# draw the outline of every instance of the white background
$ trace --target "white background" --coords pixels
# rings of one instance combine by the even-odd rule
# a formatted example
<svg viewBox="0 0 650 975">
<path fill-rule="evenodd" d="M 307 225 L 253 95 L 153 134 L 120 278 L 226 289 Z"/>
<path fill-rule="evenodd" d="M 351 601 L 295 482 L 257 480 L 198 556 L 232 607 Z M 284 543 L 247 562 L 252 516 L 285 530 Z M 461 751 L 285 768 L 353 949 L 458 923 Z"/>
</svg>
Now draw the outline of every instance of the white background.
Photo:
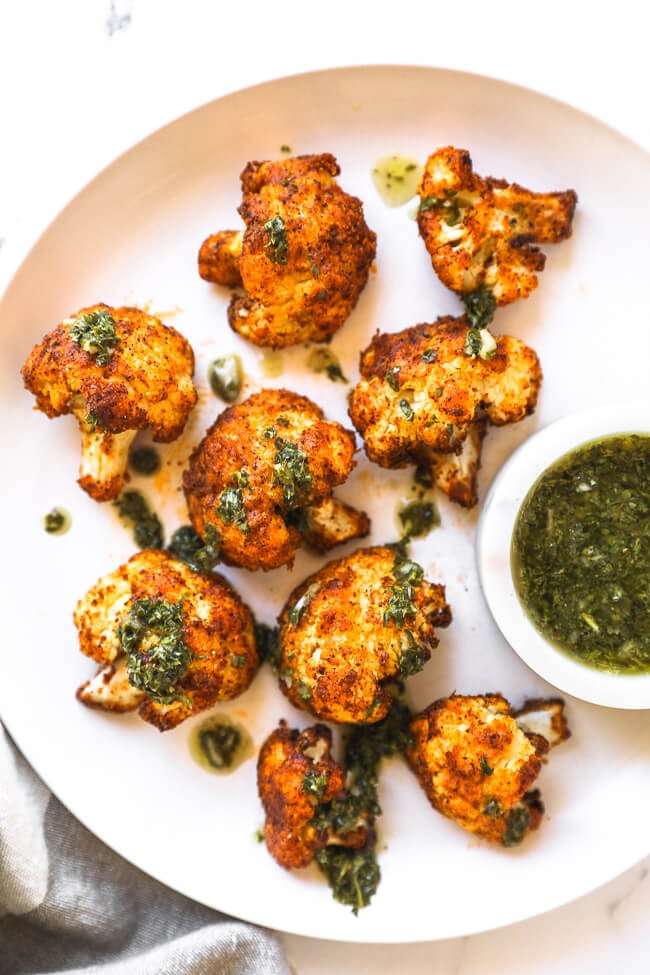
<svg viewBox="0 0 650 975">
<path fill-rule="evenodd" d="M 650 63 L 644 3 L 627 0 L 614 4 L 547 1 L 543 6 L 503 0 L 443 4 L 430 0 L 386 4 L 332 0 L 327 5 L 285 0 L 279 4 L 207 0 L 0 0 L 0 93 L 2 145 L 0 191 L 0 287 L 4 284 L 30 241 L 76 190 L 107 162 L 144 135 L 187 110 L 244 85 L 295 72 L 346 64 L 407 63 L 456 68 L 502 78 L 551 94 L 607 121 L 650 149 Z M 608 975 L 615 970 L 646 975 L 650 962 L 650 859 L 600 889 L 561 910 L 505 929 L 461 939 L 407 946 L 338 945 L 291 936 L 284 939 L 296 975 L 448 973 L 452 975 Z M 612 248 L 625 228 L 612 225 Z M 613 827 L 625 829 L 625 809 Z M 640 315 L 645 314 L 646 298 L 640 294 Z M 616 194 L 617 174 L 612 172 L 612 195 Z"/>
</svg>

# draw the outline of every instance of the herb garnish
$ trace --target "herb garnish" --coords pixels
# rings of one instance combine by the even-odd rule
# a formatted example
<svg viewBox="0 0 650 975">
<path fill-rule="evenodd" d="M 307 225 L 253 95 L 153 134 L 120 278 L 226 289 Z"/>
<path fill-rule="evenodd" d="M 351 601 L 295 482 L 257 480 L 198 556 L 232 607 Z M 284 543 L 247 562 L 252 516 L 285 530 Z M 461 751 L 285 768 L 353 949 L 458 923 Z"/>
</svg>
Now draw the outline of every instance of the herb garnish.
<svg viewBox="0 0 650 975">
<path fill-rule="evenodd" d="M 423 577 L 423 570 L 421 566 L 411 560 L 403 558 L 398 554 L 395 559 L 392 571 L 395 580 L 394 584 L 388 587 L 391 594 L 383 615 L 383 622 L 384 626 L 388 625 L 392 619 L 399 628 L 403 627 L 406 617 L 415 615 L 417 608 L 413 602 L 414 590 L 421 584 Z"/>
<path fill-rule="evenodd" d="M 497 344 L 495 338 L 488 329 L 485 327 L 480 329 L 469 329 L 467 333 L 464 348 L 464 353 L 472 358 L 478 357 L 483 360 L 489 360 L 495 355 Z"/>
<path fill-rule="evenodd" d="M 286 264 L 288 259 L 288 243 L 284 221 L 281 216 L 277 216 L 270 219 L 264 223 L 264 229 L 269 235 L 269 240 L 265 246 L 265 250 L 269 258 L 273 263 L 282 264 Z"/>
<path fill-rule="evenodd" d="M 420 672 L 423 668 L 428 658 L 424 649 L 418 645 L 410 630 L 404 630 L 401 636 L 403 643 L 398 660 L 398 665 L 400 677 L 405 678 Z"/>
<path fill-rule="evenodd" d="M 131 490 L 122 493 L 113 503 L 122 519 L 131 523 L 134 539 L 139 549 L 162 548 L 163 544 L 163 531 L 161 522 L 158 516 L 151 510 L 147 501 L 139 491 Z"/>
<path fill-rule="evenodd" d="M 249 527 L 246 509 L 243 502 L 243 491 L 248 485 L 248 473 L 245 468 L 233 474 L 232 484 L 221 493 L 216 511 L 220 518 L 227 524 L 233 524 L 244 534 L 248 533 Z"/>
<path fill-rule="evenodd" d="M 462 215 L 461 207 L 453 192 L 444 199 L 433 196 L 424 197 L 421 201 L 417 212 L 427 212 L 436 209 L 443 210 L 442 219 L 447 226 L 455 226 L 460 222 Z"/>
<path fill-rule="evenodd" d="M 487 327 L 493 319 L 496 308 L 496 300 L 492 291 L 485 286 L 481 286 L 473 291 L 460 295 L 466 310 L 466 315 L 471 327 L 475 329 L 482 329 Z"/>
<path fill-rule="evenodd" d="M 268 624 L 255 622 L 254 627 L 255 643 L 258 655 L 261 662 L 266 661 L 269 663 L 274 673 L 278 674 L 280 658 L 280 651 L 278 639 L 278 628 L 269 626 Z"/>
<path fill-rule="evenodd" d="M 440 515 L 432 501 L 412 500 L 399 510 L 398 515 L 403 531 L 403 536 L 407 539 L 424 536 L 440 524 Z"/>
<path fill-rule="evenodd" d="M 486 758 L 482 755 L 479 760 L 479 766 L 481 773 L 485 776 L 491 776 L 494 770 L 489 764 Z"/>
<path fill-rule="evenodd" d="M 302 791 L 310 795 L 314 795 L 319 802 L 321 800 L 327 786 L 328 778 L 326 774 L 310 770 L 305 773 L 302 782 Z"/>
<path fill-rule="evenodd" d="M 312 479 L 306 454 L 300 446 L 290 441 L 280 438 L 275 439 L 276 452 L 274 458 L 274 481 L 282 486 L 285 505 L 290 508 L 302 506 L 309 501 L 312 484 Z M 278 417 L 277 422 L 282 418 Z"/>
<path fill-rule="evenodd" d="M 193 570 L 199 572 L 208 572 L 219 560 L 221 537 L 214 525 L 209 524 L 205 526 L 203 539 L 190 525 L 183 525 L 176 529 L 172 535 L 168 548 L 177 558 L 184 562 Z"/>
<path fill-rule="evenodd" d="M 160 598 L 135 599 L 117 631 L 119 642 L 126 655 L 126 664 L 129 683 L 159 703 L 168 704 L 179 699 L 189 703 L 187 698 L 176 686 L 185 674 L 192 659 L 192 653 L 183 640 L 183 619 L 181 603 L 172 603 Z"/>
<path fill-rule="evenodd" d="M 363 823 L 372 825 L 375 817 L 381 813 L 377 786 L 381 759 L 403 751 L 411 742 L 409 727 L 411 715 L 409 709 L 396 699 L 387 716 L 377 723 L 354 727 L 345 741 L 343 766 L 347 774 L 348 791 L 346 796 L 320 805 L 312 822 L 316 829 L 330 831 L 338 835 L 355 830 Z M 330 844 L 316 854 L 316 862 L 324 874 L 336 900 L 352 908 L 354 914 L 369 904 L 378 887 L 381 875 L 376 859 L 373 838 L 363 850 L 356 850 Z"/>
<path fill-rule="evenodd" d="M 502 815 L 502 811 L 500 805 L 496 799 L 493 798 L 488 800 L 481 811 L 491 818 L 495 819 Z"/>
<path fill-rule="evenodd" d="M 506 830 L 502 842 L 504 846 L 509 847 L 519 844 L 528 830 L 530 825 L 531 819 L 530 813 L 525 805 L 521 804 L 511 809 L 506 820 Z"/>
<path fill-rule="evenodd" d="M 400 387 L 398 378 L 401 366 L 392 366 L 387 372 L 384 378 L 385 380 L 393 391 L 398 392 Z"/>
<path fill-rule="evenodd" d="M 97 364 L 103 366 L 108 364 L 113 351 L 119 340 L 115 327 L 115 321 L 108 311 L 102 310 L 81 314 L 73 321 L 68 330 L 71 338 L 85 351 L 95 356 Z"/>
<path fill-rule="evenodd" d="M 422 360 L 428 363 L 434 362 L 437 358 L 437 350 L 432 348 L 424 351 L 421 356 Z"/>
</svg>

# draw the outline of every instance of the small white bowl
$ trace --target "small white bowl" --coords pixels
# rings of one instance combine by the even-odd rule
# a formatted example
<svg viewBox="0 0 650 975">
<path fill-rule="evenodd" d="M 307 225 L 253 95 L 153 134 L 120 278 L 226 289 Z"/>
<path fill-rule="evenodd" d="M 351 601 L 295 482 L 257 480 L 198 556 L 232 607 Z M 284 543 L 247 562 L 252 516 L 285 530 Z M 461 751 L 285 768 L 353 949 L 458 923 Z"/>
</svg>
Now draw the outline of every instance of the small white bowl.
<svg viewBox="0 0 650 975">
<path fill-rule="evenodd" d="M 547 681 L 563 692 L 592 703 L 615 708 L 628 709 L 650 708 L 650 674 L 615 674 L 595 669 L 572 658 L 548 642 L 534 626 L 521 605 L 514 586 L 511 568 L 511 540 L 519 508 L 535 480 L 555 461 L 578 446 L 612 434 L 641 433 L 650 434 L 650 404 L 631 403 L 586 410 L 552 423 L 529 438 L 507 460 L 496 476 L 485 498 L 477 529 L 477 560 L 481 585 L 492 615 L 507 641 L 526 664 Z"/>
</svg>

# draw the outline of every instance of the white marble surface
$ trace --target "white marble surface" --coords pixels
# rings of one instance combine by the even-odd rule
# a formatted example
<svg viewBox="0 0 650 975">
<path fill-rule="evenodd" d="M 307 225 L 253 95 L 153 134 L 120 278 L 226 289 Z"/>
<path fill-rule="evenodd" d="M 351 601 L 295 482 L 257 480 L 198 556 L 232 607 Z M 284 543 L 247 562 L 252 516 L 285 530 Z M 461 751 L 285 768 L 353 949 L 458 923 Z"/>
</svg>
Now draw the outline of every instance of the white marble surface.
<svg viewBox="0 0 650 975">
<path fill-rule="evenodd" d="M 0 288 L 4 285 L 30 241 L 63 204 L 96 171 L 139 138 L 188 109 L 241 86 L 290 73 L 344 64 L 405 63 L 451 67 L 503 78 L 551 94 L 598 116 L 650 149 L 650 62 L 641 1 L 569 3 L 551 0 L 539 6 L 501 0 L 445 5 L 428 0 L 405 0 L 400 5 L 332 0 L 325 6 L 285 0 L 280 5 L 252 0 L 240 4 L 201 0 L 6 0 L 0 6 L 0 96 L 2 131 L 0 178 Z M 650 857 L 597 891 L 549 914 L 500 930 L 464 938 L 407 946 L 341 945 L 286 935 L 287 951 L 296 975 L 366 975 L 438 973 L 462 975 L 610 975 L 615 969 L 630 975 L 647 975 L 650 965 Z M 612 829 L 625 829 L 625 809 Z M 621 227 L 612 227 L 613 246 Z M 612 173 L 612 193 L 616 194 L 616 174 Z"/>
</svg>

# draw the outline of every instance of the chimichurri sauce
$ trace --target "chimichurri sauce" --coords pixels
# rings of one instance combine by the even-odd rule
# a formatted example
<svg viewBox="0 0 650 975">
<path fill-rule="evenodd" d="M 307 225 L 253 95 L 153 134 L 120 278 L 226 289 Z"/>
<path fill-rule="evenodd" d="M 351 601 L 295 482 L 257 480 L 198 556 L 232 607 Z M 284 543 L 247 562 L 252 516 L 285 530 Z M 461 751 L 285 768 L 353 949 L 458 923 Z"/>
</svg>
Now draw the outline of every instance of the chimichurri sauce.
<svg viewBox="0 0 650 975">
<path fill-rule="evenodd" d="M 536 628 L 557 647 L 594 668 L 617 673 L 650 673 L 650 435 L 625 434 L 612 436 L 590 442 L 563 456 L 543 473 L 530 490 L 521 507 L 512 535 L 512 578 L 520 600 Z"/>
</svg>

